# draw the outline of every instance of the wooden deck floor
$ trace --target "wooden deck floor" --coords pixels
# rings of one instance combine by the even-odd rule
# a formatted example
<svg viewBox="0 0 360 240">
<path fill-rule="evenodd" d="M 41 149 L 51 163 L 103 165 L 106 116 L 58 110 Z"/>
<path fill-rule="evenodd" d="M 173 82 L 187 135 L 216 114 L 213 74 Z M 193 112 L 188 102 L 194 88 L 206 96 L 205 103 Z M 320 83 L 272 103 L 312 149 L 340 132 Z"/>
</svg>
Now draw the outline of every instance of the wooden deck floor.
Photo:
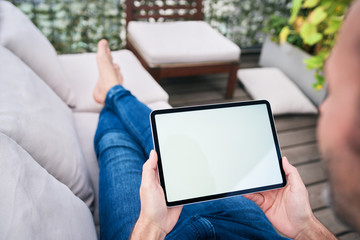
<svg viewBox="0 0 360 240">
<path fill-rule="evenodd" d="M 317 147 L 316 133 L 317 115 L 288 115 L 275 117 L 276 126 L 283 156 L 287 156 L 291 164 L 296 166 L 309 192 L 311 205 L 315 215 L 323 224 L 341 240 L 360 239 L 359 235 L 355 233 L 350 229 L 339 221 L 328 206 L 325 191 L 328 182 Z M 170 97 L 169 102 L 173 107 L 197 105 L 226 102 L 250 100 L 251 99 L 242 86 L 238 84 L 235 91 L 234 98 L 230 100 L 224 99 L 225 87 L 226 89 L 227 75 L 217 75 L 196 77 L 163 79 L 160 83 Z M 258 55 L 250 55 L 242 56 L 242 61 L 241 68 L 257 67 Z"/>
</svg>

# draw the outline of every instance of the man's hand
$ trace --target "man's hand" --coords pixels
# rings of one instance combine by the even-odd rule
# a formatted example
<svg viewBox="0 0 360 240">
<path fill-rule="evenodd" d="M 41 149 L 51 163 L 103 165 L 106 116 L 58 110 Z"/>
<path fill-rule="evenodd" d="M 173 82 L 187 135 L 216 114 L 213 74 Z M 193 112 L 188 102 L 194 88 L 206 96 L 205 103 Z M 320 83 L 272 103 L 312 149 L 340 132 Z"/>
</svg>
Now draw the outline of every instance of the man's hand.
<svg viewBox="0 0 360 240">
<path fill-rule="evenodd" d="M 183 206 L 179 207 L 167 208 L 163 190 L 159 183 L 157 167 L 157 153 L 153 150 L 150 154 L 149 160 L 144 164 L 143 169 L 142 181 L 140 189 L 141 209 L 140 215 L 132 234 L 131 239 L 163 239 L 172 230 L 179 218 Z"/>
<path fill-rule="evenodd" d="M 310 239 L 336 239 L 314 216 L 310 205 L 308 193 L 306 188 L 302 181 L 300 176 L 296 168 L 289 164 L 288 160 L 284 156 L 283 161 L 283 165 L 287 180 L 287 184 L 284 188 L 265 192 L 245 195 L 245 197 L 255 202 L 264 212 L 270 221 L 280 232 L 289 237 L 295 239 L 307 238 Z"/>
</svg>

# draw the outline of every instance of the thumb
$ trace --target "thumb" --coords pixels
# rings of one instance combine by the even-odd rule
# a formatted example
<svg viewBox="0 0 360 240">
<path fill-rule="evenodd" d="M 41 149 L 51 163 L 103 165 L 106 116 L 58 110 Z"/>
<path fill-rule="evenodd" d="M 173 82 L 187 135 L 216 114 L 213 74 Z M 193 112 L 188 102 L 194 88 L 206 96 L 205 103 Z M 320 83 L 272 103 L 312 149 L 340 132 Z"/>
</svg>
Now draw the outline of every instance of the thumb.
<svg viewBox="0 0 360 240">
<path fill-rule="evenodd" d="M 156 170 L 157 168 L 157 154 L 155 150 L 152 150 L 150 153 L 149 159 L 148 162 L 149 160 L 149 164 L 151 168 L 151 169 Z"/>
<path fill-rule="evenodd" d="M 157 164 L 157 155 L 155 150 L 151 150 L 149 158 L 143 166 L 143 175 L 142 179 L 144 180 L 144 184 L 146 181 L 147 183 L 152 182 L 156 180 L 158 181 Z"/>
<path fill-rule="evenodd" d="M 264 203 L 265 199 L 264 195 L 260 193 L 251 193 L 253 194 L 249 194 L 243 195 L 244 197 L 252 201 L 260 207 Z"/>
<path fill-rule="evenodd" d="M 297 169 L 292 165 L 291 165 L 286 157 L 283 157 L 283 166 L 287 179 L 290 183 L 291 184 L 293 184 L 299 181 L 299 179 L 301 183 L 302 182 L 301 177 Z"/>
</svg>

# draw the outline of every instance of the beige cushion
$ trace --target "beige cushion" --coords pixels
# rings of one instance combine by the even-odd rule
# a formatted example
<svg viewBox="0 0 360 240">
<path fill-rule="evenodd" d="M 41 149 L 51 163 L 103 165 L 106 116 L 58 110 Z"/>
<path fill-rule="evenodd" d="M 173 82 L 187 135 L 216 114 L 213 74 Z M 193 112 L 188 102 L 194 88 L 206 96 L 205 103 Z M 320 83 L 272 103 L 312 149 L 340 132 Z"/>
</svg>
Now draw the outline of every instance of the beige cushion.
<svg viewBox="0 0 360 240">
<path fill-rule="evenodd" d="M 277 68 L 253 68 L 249 69 L 240 69 L 237 74 L 238 78 L 244 85 L 246 89 L 253 98 L 257 100 L 260 99 L 265 99 L 270 102 L 273 114 L 278 115 L 278 114 L 299 113 L 309 113 L 313 114 L 317 113 L 317 109 L 311 102 L 291 80 Z"/>
<path fill-rule="evenodd" d="M 71 111 L 59 97 L 26 65 L 16 56 L 12 54 L 9 50 L 0 46 L 0 124 L 0 131 L 6 134 L 21 146 L 43 167 L 52 175 L 67 186 L 90 207 L 92 205 L 94 196 L 93 190 L 74 126 Z"/>
<path fill-rule="evenodd" d="M 70 106 L 74 106 L 75 100 L 70 88 L 67 77 L 64 73 L 59 63 L 55 50 L 51 44 L 23 13 L 9 2 L 7 1 L 0 1 L 0 45 L 6 47 L 16 55 L 34 71 L 42 80 L 46 82 L 59 97 Z"/>
<path fill-rule="evenodd" d="M 44 169 L 26 152 L 15 142 L 0 132 L 0 190 L 1 194 L 0 205 L 0 230 L 2 239 L 72 239 L 76 240 L 81 239 L 88 240 L 97 238 L 91 213 L 86 205 L 69 190 L 68 187 L 59 182 Z"/>
<path fill-rule="evenodd" d="M 154 102 L 150 104 L 147 105 L 149 108 L 153 110 L 166 109 L 172 108 L 172 107 L 168 102 L 162 101 L 157 101 L 159 102 Z"/>
<path fill-rule="evenodd" d="M 71 87 L 77 98 L 75 111 L 86 111 L 99 112 L 102 107 L 94 101 L 92 93 L 98 77 L 98 71 L 96 63 L 96 53 L 87 53 L 85 54 L 78 54 L 60 55 L 59 58 L 61 64 L 70 78 Z M 124 77 L 124 87 L 131 91 L 133 95 L 137 97 L 141 101 L 147 104 L 158 101 L 168 101 L 169 96 L 143 67 L 134 55 L 129 50 L 121 50 L 112 52 L 113 59 L 115 63 L 119 64 L 122 73 Z"/>
<path fill-rule="evenodd" d="M 154 22 L 156 23 L 145 22 L 141 22 L 131 21 L 128 26 L 128 35 L 132 42 L 149 64 L 150 63 L 154 65 L 178 63 L 220 62 L 238 61 L 240 56 L 240 48 L 228 39 L 212 28 L 206 22 L 200 21 Z"/>
</svg>

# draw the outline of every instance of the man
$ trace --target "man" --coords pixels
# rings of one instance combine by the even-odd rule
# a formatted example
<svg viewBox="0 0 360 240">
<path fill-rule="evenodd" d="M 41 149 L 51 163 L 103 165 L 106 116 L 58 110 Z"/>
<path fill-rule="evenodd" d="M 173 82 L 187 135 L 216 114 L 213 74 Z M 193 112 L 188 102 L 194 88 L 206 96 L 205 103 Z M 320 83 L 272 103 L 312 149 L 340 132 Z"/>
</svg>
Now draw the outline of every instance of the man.
<svg viewBox="0 0 360 240">
<path fill-rule="evenodd" d="M 325 72 L 328 90 L 328 96 L 320 108 L 320 116 L 318 124 L 318 138 L 320 151 L 327 167 L 330 183 L 332 204 L 337 215 L 346 223 L 360 233 L 360 101 L 360 1 L 357 1 L 352 7 L 345 20 L 335 46 L 326 63 Z M 330 239 L 334 237 L 314 216 L 311 210 L 307 192 L 296 169 L 289 164 L 286 158 L 283 158 L 284 169 L 287 175 L 288 183 L 285 188 L 262 193 L 252 194 L 245 196 L 259 205 L 274 226 L 286 236 L 296 239 Z M 143 180 L 140 192 L 142 209 L 132 235 L 132 239 L 140 239 L 148 233 L 153 233 L 159 236 L 159 239 L 170 231 L 175 223 L 180 209 L 168 209 L 164 208 L 163 196 L 156 177 L 156 153 L 152 152 L 149 161 L 144 165 Z M 163 204 L 159 211 L 161 199 Z"/>
<path fill-rule="evenodd" d="M 166 208 L 163 191 L 158 181 L 156 152 L 152 150 L 151 135 L 147 118 L 150 111 L 121 86 L 122 79 L 118 66 L 112 64 L 110 52 L 105 41 L 100 41 L 98 51 L 99 81 L 94 91 L 95 101 L 106 104 L 100 116 L 98 128 L 94 141 L 100 168 L 100 220 L 102 239 L 127 237 L 136 220 L 131 236 L 131 239 L 203 239 L 222 238 L 227 239 L 280 238 L 271 227 L 267 219 L 246 199 L 239 197 L 182 207 Z M 328 170 L 334 210 L 346 222 L 360 233 L 360 173 L 360 26 L 360 1 L 356 1 L 345 21 L 335 47 L 327 61 L 325 71 L 329 92 L 327 98 L 320 108 L 321 116 L 319 120 L 318 132 L 319 146 Z M 316 218 L 311 210 L 307 191 L 297 171 L 284 156 L 283 163 L 288 183 L 284 188 L 266 192 L 250 194 L 245 197 L 256 203 L 275 227 L 286 236 L 295 239 L 336 239 Z M 144 165 L 142 175 L 140 168 L 144 162 L 143 158 L 151 151 L 149 159 Z M 137 192 L 140 186 L 141 211 L 138 205 Z"/>
</svg>

